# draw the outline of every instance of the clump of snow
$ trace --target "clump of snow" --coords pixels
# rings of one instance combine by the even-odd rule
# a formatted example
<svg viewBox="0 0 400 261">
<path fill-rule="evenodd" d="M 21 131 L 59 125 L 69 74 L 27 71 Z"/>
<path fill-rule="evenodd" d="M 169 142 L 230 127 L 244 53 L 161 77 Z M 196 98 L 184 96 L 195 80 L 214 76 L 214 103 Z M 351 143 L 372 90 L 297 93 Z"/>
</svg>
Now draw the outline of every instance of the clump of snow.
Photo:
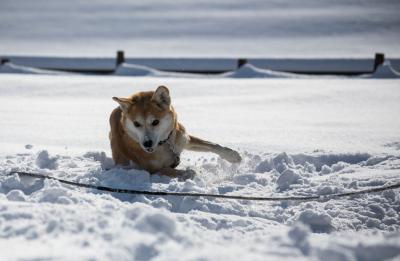
<svg viewBox="0 0 400 261">
<path fill-rule="evenodd" d="M 313 232 L 322 233 L 327 233 L 331 232 L 334 228 L 332 224 L 332 218 L 328 214 L 315 211 L 315 210 L 308 209 L 301 212 L 297 220 L 309 226 L 310 228 Z"/>
<path fill-rule="evenodd" d="M 255 171 L 260 173 L 264 172 L 268 172 L 274 169 L 280 173 L 281 173 L 290 167 L 294 167 L 294 163 L 292 157 L 291 157 L 284 152 L 279 154 L 272 158 L 267 159 L 259 163 L 255 170 Z"/>
<path fill-rule="evenodd" d="M 367 166 L 371 166 L 376 165 L 384 161 L 389 157 L 387 156 L 382 156 L 378 155 L 380 156 L 376 156 L 370 157 L 366 162 L 365 160 L 365 165 Z"/>
<path fill-rule="evenodd" d="M 296 74 L 290 73 L 281 72 L 273 71 L 265 69 L 258 68 L 251 64 L 247 63 L 234 71 L 224 73 L 220 75 L 224 77 L 235 78 L 301 78 L 301 76 Z"/>
<path fill-rule="evenodd" d="M 107 156 L 105 152 L 99 152 L 89 151 L 84 154 L 83 157 L 90 158 L 96 161 L 100 162 L 102 170 L 103 169 L 109 169 L 113 167 L 114 167 L 114 162 L 112 158 L 108 157 Z"/>
<path fill-rule="evenodd" d="M 26 201 L 26 197 L 22 191 L 20 190 L 11 190 L 7 195 L 7 199 L 11 201 Z"/>
<path fill-rule="evenodd" d="M 38 153 L 35 163 L 36 162 L 37 167 L 44 169 L 44 168 L 54 170 L 55 168 L 56 170 L 58 166 L 57 159 L 58 161 L 58 157 L 50 157 L 50 156 L 47 150 L 43 150 Z"/>
<path fill-rule="evenodd" d="M 337 172 L 342 170 L 348 166 L 349 166 L 349 164 L 345 162 L 340 161 L 336 163 L 331 166 L 332 173 L 333 172 Z"/>
<path fill-rule="evenodd" d="M 377 67 L 375 71 L 372 75 L 364 76 L 368 78 L 383 79 L 395 79 L 400 78 L 400 72 L 396 71 L 391 65 L 390 61 L 387 60 L 382 64 Z"/>
<path fill-rule="evenodd" d="M 330 174 L 332 171 L 332 170 L 329 166 L 325 165 L 323 165 L 320 172 L 322 175 Z"/>
<path fill-rule="evenodd" d="M 301 176 L 291 169 L 286 169 L 286 170 L 282 172 L 277 181 L 278 188 L 281 192 L 282 191 L 289 189 L 292 184 L 296 184 L 300 183 L 301 179 Z"/>
</svg>

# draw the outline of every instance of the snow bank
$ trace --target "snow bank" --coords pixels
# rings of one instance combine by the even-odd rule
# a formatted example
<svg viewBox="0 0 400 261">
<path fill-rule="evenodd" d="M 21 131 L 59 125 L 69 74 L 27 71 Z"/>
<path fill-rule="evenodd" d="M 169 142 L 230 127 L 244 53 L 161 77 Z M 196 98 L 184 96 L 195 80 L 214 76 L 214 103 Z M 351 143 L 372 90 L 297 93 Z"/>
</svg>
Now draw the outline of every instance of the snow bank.
<svg viewBox="0 0 400 261">
<path fill-rule="evenodd" d="M 258 68 L 251 64 L 247 63 L 236 70 L 234 71 L 221 74 L 221 76 L 225 77 L 236 78 L 300 78 L 300 77 L 304 78 L 306 76 L 301 76 L 296 74 L 288 73 L 273 71 L 265 69 Z"/>
<path fill-rule="evenodd" d="M 152 68 L 140 65 L 129 64 L 123 63 L 117 67 L 113 74 L 115 75 L 124 76 L 156 76 L 160 74 L 160 71 L 153 69 Z"/>
<path fill-rule="evenodd" d="M 396 71 L 391 65 L 390 61 L 385 61 L 384 63 L 378 66 L 376 70 L 372 75 L 365 76 L 363 76 L 367 78 L 382 79 L 396 79 L 400 78 L 400 72 Z"/>
<path fill-rule="evenodd" d="M 168 78 L 172 77 L 177 78 L 203 78 L 206 76 L 199 74 L 183 73 L 162 71 L 142 65 L 124 63 L 120 65 L 119 65 L 114 72 L 113 75 L 124 76 L 143 76 L 160 77 L 164 77 Z"/>
<path fill-rule="evenodd" d="M 68 73 L 48 70 L 39 69 L 31 67 L 23 66 L 14 64 L 12 63 L 8 62 L 1 65 L 0 66 L 0 73 L 27 74 L 34 74 L 53 75 L 61 75 L 66 74 Z"/>
</svg>

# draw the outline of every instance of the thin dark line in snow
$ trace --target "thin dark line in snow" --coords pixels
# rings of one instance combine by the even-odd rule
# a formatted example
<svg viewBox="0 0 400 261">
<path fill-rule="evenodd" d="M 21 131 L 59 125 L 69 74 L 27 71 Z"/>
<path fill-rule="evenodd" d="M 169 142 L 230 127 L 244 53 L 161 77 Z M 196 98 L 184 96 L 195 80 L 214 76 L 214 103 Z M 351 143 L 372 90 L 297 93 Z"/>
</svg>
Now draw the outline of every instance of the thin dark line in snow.
<svg viewBox="0 0 400 261">
<path fill-rule="evenodd" d="M 17 171 L 12 171 L 7 175 L 12 175 L 17 174 L 21 176 L 26 176 L 36 178 L 54 180 L 58 181 L 61 183 L 79 187 L 94 189 L 107 192 L 140 195 L 165 196 L 196 197 L 222 198 L 227 199 L 247 200 L 256 201 L 323 201 L 338 198 L 368 194 L 391 190 L 400 188 L 400 181 L 394 184 L 361 190 L 324 195 L 306 196 L 296 196 L 274 197 L 250 196 L 230 195 L 212 194 L 202 193 L 180 192 L 156 191 L 137 190 L 113 188 L 75 182 L 61 179 L 54 177 L 36 173 Z"/>
</svg>

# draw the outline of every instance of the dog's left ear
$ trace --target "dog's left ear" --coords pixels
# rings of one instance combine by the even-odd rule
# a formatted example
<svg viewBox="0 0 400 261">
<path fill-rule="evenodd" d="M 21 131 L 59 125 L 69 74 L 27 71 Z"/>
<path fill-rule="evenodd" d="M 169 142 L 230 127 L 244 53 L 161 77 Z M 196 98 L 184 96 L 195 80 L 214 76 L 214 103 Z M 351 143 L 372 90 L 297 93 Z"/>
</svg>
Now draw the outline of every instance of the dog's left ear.
<svg viewBox="0 0 400 261">
<path fill-rule="evenodd" d="M 171 104 L 171 99 L 170 97 L 168 88 L 164 86 L 159 86 L 154 93 L 152 97 L 152 101 L 154 101 L 163 108 L 165 109 L 169 107 Z"/>
</svg>

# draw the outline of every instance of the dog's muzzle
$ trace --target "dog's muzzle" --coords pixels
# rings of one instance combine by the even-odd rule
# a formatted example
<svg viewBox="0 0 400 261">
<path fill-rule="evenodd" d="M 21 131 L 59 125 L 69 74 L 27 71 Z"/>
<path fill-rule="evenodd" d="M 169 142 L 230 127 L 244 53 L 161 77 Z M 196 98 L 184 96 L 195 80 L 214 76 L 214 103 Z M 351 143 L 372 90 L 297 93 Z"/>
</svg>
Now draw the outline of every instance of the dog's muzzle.
<svg viewBox="0 0 400 261">
<path fill-rule="evenodd" d="M 145 151 L 149 153 L 150 153 L 154 152 L 153 143 L 153 141 L 152 140 L 148 140 L 144 142 L 143 141 L 143 146 Z"/>
</svg>

